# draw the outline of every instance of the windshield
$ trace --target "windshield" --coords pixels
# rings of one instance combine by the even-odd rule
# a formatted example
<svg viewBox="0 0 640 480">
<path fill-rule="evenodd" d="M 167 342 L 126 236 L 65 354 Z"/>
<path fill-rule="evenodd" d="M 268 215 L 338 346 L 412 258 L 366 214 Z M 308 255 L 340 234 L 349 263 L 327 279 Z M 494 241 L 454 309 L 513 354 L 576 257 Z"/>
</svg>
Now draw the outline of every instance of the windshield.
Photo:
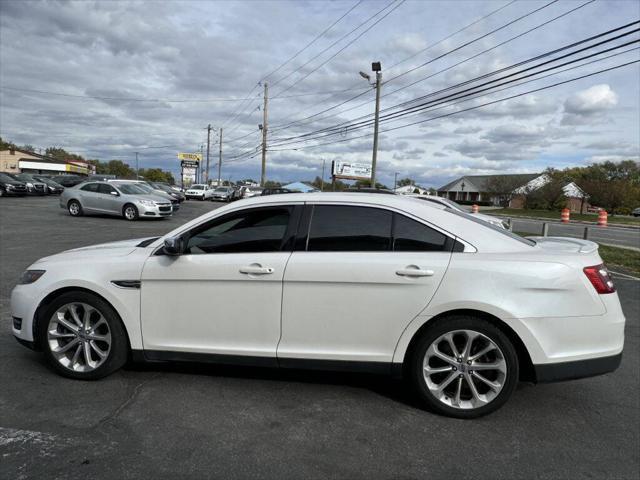
<svg viewBox="0 0 640 480">
<path fill-rule="evenodd" d="M 16 174 L 15 177 L 20 180 L 24 181 L 28 181 L 31 182 L 36 181 L 30 175 L 26 174 Z"/>
<path fill-rule="evenodd" d="M 0 180 L 4 182 L 14 182 L 15 180 L 15 179 L 6 174 L 2 173 L 0 173 Z"/>
<path fill-rule="evenodd" d="M 139 184 L 126 183 L 112 183 L 121 193 L 134 195 L 137 194 L 144 194 L 149 193 L 138 185 Z"/>
<path fill-rule="evenodd" d="M 204 185 L 192 185 L 190 188 L 190 189 L 195 190 L 202 190 L 204 189 Z"/>
</svg>

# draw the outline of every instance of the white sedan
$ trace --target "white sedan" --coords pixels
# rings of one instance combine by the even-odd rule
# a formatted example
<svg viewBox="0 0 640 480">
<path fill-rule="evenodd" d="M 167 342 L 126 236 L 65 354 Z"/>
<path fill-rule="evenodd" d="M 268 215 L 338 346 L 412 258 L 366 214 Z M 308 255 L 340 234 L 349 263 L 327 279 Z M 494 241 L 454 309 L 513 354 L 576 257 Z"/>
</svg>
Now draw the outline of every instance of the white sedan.
<svg viewBox="0 0 640 480">
<path fill-rule="evenodd" d="M 227 205 L 193 220 L 162 237 L 117 242 L 68 251 L 39 260 L 28 268 L 12 292 L 13 335 L 22 343 L 42 352 L 60 374 L 77 379 L 97 379 L 118 370 L 130 358 L 143 361 L 207 361 L 286 368 L 313 368 L 366 371 L 404 376 L 412 383 L 422 404 L 435 412 L 465 419 L 494 411 L 508 400 L 519 380 L 543 382 L 598 375 L 616 370 L 621 360 L 625 321 L 615 288 L 593 242 L 564 238 L 526 239 L 449 208 L 433 208 L 422 201 L 399 196 L 356 193 L 317 193 L 257 197 Z"/>
</svg>

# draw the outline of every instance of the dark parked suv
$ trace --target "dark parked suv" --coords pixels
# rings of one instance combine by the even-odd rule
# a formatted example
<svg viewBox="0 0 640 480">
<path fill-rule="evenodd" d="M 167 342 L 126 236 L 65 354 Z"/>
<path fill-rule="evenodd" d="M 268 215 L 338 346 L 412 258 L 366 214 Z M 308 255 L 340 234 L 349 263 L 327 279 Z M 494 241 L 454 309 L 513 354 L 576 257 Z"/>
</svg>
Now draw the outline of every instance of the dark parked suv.
<svg viewBox="0 0 640 480">
<path fill-rule="evenodd" d="M 50 178 L 57 183 L 65 187 L 65 188 L 72 187 L 87 180 L 88 178 L 75 175 L 60 175 L 51 177 Z"/>
<path fill-rule="evenodd" d="M 4 173 L 0 173 L 0 196 L 22 196 L 27 195 L 27 188 L 25 183 L 17 180 L 10 176 Z"/>
</svg>

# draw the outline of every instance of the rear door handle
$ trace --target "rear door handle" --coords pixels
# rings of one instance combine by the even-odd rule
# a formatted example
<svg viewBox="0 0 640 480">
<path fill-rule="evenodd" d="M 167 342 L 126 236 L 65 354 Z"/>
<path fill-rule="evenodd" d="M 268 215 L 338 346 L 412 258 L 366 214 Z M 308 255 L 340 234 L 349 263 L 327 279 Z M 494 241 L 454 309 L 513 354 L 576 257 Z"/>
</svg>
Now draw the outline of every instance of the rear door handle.
<svg viewBox="0 0 640 480">
<path fill-rule="evenodd" d="M 403 269 L 396 270 L 396 274 L 400 276 L 415 277 L 421 277 L 434 276 L 434 270 L 421 269 L 417 266 L 413 265 L 409 265 Z"/>
<path fill-rule="evenodd" d="M 253 264 L 248 266 L 244 266 L 239 269 L 240 273 L 254 275 L 262 275 L 271 274 L 274 272 L 274 268 L 270 267 L 263 267 L 258 264 Z"/>
</svg>

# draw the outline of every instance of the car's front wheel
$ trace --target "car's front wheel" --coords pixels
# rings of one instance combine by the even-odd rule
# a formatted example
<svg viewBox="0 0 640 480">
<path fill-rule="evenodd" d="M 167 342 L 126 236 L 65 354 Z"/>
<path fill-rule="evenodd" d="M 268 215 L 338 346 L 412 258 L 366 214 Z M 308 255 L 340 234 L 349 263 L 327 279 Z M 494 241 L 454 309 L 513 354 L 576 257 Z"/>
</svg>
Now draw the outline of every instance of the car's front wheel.
<svg viewBox="0 0 640 480">
<path fill-rule="evenodd" d="M 127 220 L 132 221 L 137 219 L 139 214 L 138 215 L 138 210 L 135 206 L 131 204 L 127 204 L 123 209 L 123 217 Z"/>
<path fill-rule="evenodd" d="M 412 382 L 425 406 L 438 413 L 457 418 L 473 418 L 488 414 L 500 408 L 508 399 L 517 386 L 519 375 L 518 357 L 514 347 L 505 334 L 497 327 L 483 319 L 471 316 L 452 316 L 438 321 L 423 334 L 416 344 L 411 358 L 410 373 Z"/>
<path fill-rule="evenodd" d="M 91 380 L 103 377 L 121 368 L 127 362 L 128 348 L 127 336 L 121 321 L 114 309 L 103 299 L 87 292 L 66 292 L 53 301 L 42 314 L 38 323 L 39 329 L 39 338 L 47 359 L 51 366 L 59 373 L 64 376 L 77 379 Z"/>
<path fill-rule="evenodd" d="M 73 200 L 68 203 L 68 210 L 70 215 L 75 217 L 80 216 L 84 213 L 81 206 L 79 202 L 75 200 Z"/>
</svg>

